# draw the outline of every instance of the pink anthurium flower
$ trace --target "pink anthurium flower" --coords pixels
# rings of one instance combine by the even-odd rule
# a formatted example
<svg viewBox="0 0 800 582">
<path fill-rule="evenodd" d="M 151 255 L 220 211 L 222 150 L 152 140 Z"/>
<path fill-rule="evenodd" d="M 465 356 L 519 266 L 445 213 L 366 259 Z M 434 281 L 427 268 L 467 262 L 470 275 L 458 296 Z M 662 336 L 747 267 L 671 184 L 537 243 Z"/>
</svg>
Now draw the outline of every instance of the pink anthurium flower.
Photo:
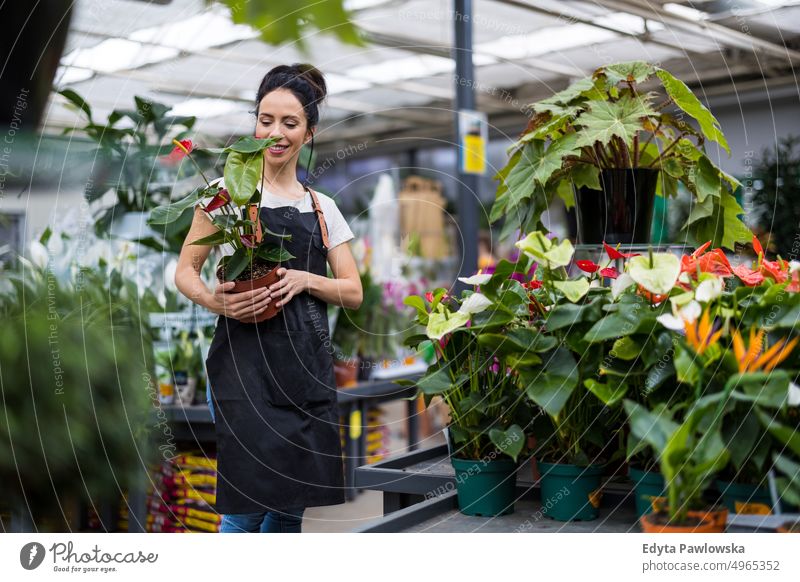
<svg viewBox="0 0 800 582">
<path fill-rule="evenodd" d="M 619 276 L 619 272 L 613 267 L 608 267 L 600 270 L 599 272 L 600 276 L 615 279 Z"/>
</svg>

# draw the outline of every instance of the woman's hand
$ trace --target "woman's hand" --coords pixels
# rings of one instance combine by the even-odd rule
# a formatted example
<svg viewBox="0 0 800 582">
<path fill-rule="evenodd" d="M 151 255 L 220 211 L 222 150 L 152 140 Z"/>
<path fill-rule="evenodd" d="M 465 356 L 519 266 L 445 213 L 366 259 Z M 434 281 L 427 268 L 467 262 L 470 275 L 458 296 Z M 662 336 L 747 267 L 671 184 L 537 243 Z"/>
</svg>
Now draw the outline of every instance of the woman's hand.
<svg viewBox="0 0 800 582">
<path fill-rule="evenodd" d="M 280 308 L 285 305 L 296 295 L 308 289 L 310 277 L 312 276 L 309 272 L 284 268 L 282 267 L 278 269 L 277 274 L 280 280 L 269 287 L 272 299 L 277 301 L 276 306 Z"/>
<path fill-rule="evenodd" d="M 250 291 L 245 291 L 234 293 L 228 292 L 236 285 L 232 281 L 218 284 L 215 288 L 208 308 L 214 313 L 245 322 L 252 322 L 254 317 L 266 310 L 272 298 L 267 288 L 261 288 Z"/>
</svg>

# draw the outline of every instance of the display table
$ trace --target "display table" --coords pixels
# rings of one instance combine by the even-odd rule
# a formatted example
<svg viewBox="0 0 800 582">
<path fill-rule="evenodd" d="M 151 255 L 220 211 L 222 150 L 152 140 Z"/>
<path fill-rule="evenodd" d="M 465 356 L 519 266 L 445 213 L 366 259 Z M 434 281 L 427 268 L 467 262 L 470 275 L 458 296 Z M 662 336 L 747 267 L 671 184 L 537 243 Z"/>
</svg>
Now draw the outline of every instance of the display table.
<svg viewBox="0 0 800 582">
<path fill-rule="evenodd" d="M 449 459 L 446 444 L 408 453 L 370 465 L 357 468 L 355 472 L 355 487 L 382 491 L 384 496 L 384 517 L 358 528 L 354 532 L 436 532 L 440 533 L 477 532 L 528 532 L 549 533 L 560 532 L 583 533 L 594 532 L 615 533 L 640 531 L 631 483 L 624 477 L 610 479 L 603 484 L 603 499 L 598 519 L 584 522 L 562 522 L 549 519 L 540 513 L 540 488 L 534 481 L 530 463 L 522 463 L 517 472 L 517 500 L 514 513 L 493 518 L 464 515 L 458 510 L 455 475 Z M 770 532 L 782 522 L 795 517 L 792 513 L 778 516 L 729 515 L 727 533 Z"/>
</svg>

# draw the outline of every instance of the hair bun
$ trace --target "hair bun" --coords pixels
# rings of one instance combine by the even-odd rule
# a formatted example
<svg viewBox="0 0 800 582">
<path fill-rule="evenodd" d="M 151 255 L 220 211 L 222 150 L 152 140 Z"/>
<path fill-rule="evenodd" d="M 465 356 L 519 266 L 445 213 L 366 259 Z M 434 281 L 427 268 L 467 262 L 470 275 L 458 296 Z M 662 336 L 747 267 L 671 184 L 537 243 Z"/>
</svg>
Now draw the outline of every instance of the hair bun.
<svg viewBox="0 0 800 582">
<path fill-rule="evenodd" d="M 312 87 L 316 95 L 316 99 L 318 103 L 325 99 L 327 92 L 326 82 L 322 73 L 317 68 L 310 64 L 304 63 L 297 63 L 292 65 L 292 67 L 296 72 L 296 74 L 308 82 Z"/>
</svg>

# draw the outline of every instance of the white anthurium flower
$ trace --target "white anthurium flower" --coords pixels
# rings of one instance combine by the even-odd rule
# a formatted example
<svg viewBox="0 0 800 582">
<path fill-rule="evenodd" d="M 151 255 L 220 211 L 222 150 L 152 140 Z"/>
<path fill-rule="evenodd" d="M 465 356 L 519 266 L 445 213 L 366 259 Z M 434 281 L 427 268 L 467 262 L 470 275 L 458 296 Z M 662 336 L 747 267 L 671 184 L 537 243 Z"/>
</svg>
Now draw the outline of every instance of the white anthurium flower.
<svg viewBox="0 0 800 582">
<path fill-rule="evenodd" d="M 793 272 L 800 271 L 800 261 L 793 260 L 789 262 L 789 271 L 793 273 Z"/>
<path fill-rule="evenodd" d="M 470 315 L 481 312 L 488 308 L 493 303 L 486 296 L 480 293 L 474 293 L 465 299 L 460 308 L 459 313 L 467 314 Z"/>
<path fill-rule="evenodd" d="M 29 256 L 32 264 L 41 269 L 46 269 L 49 259 L 49 254 L 47 249 L 43 244 L 36 240 L 29 242 Z"/>
<path fill-rule="evenodd" d="M 621 273 L 613 282 L 611 288 L 612 299 L 616 300 L 622 293 L 624 291 L 635 283 L 633 279 L 630 275 L 626 273 Z"/>
<path fill-rule="evenodd" d="M 713 277 L 705 279 L 700 283 L 695 291 L 695 299 L 700 302 L 705 303 L 713 300 L 722 295 L 724 284 L 721 278 L 717 277 Z"/>
<path fill-rule="evenodd" d="M 672 303 L 673 309 L 673 314 L 664 314 L 656 318 L 658 322 L 668 329 L 675 331 L 685 331 L 685 323 L 693 323 L 699 318 L 702 312 L 702 307 L 698 301 L 693 300 L 680 308 L 676 308 L 675 303 Z"/>
<path fill-rule="evenodd" d="M 794 382 L 790 382 L 788 393 L 788 400 L 787 402 L 789 406 L 800 406 L 800 387 L 796 384 Z"/>
<path fill-rule="evenodd" d="M 466 284 L 476 286 L 485 284 L 491 280 L 492 274 L 476 274 L 469 277 L 459 277 L 458 280 Z"/>
</svg>

